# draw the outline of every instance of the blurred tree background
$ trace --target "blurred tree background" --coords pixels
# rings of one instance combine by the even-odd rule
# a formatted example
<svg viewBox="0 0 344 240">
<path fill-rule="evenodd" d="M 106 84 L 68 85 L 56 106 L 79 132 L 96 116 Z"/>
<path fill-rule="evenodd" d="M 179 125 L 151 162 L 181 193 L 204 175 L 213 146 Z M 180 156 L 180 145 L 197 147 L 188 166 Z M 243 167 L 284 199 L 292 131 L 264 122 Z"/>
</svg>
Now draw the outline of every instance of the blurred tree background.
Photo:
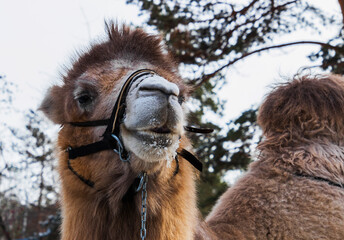
<svg viewBox="0 0 344 240">
<path fill-rule="evenodd" d="M 169 50 L 180 63 L 180 72 L 187 82 L 194 87 L 190 105 L 191 109 L 189 120 L 191 124 L 215 129 L 214 133 L 207 135 L 189 134 L 198 155 L 205 165 L 199 185 L 199 205 L 203 215 L 208 213 L 218 197 L 227 189 L 228 185 L 223 179 L 229 171 L 238 169 L 245 172 L 248 165 L 254 158 L 254 149 L 262 136 L 256 122 L 257 107 L 244 111 L 237 119 L 231 120 L 223 119 L 223 114 L 226 103 L 219 93 L 223 86 L 230 80 L 226 74 L 230 67 L 249 56 L 268 51 L 276 51 L 295 45 L 302 46 L 306 44 L 314 46 L 314 52 L 307 57 L 314 62 L 314 67 L 344 75 L 343 64 L 344 53 L 343 26 L 343 16 L 328 16 L 321 10 L 311 5 L 310 1 L 300 0 L 289 1 L 285 0 L 247 0 L 243 1 L 201 0 L 126 0 L 128 4 L 136 4 L 141 10 L 141 14 L 147 16 L 147 24 L 162 34 Z M 0 240 L 19 239 L 59 239 L 58 228 L 60 220 L 58 206 L 59 191 L 57 184 L 51 137 L 46 132 L 49 127 L 40 115 L 31 110 L 21 111 L 13 105 L 13 98 L 16 86 L 8 81 L 5 75 L 0 75 L 0 110 L 3 116 L 15 111 L 19 117 L 26 122 L 24 129 L 15 129 L 5 122 L 0 122 L 0 131 L 2 135 L 0 142 Z M 285 37 L 297 31 L 311 31 L 315 34 L 320 34 L 329 26 L 338 29 L 338 34 L 323 42 L 309 40 L 284 42 Z M 344 9 L 343 0 L 339 0 L 340 6 Z M 25 181 L 25 188 L 20 184 Z"/>
<path fill-rule="evenodd" d="M 24 120 L 26 123 L 24 129 L 16 129 L 12 127 L 10 123 L 0 123 L 0 130 L 2 138 L 0 140 L 0 155 L 1 159 L 0 172 L 0 239 L 58 239 L 59 214 L 58 205 L 59 188 L 57 184 L 57 174 L 55 170 L 56 161 L 54 161 L 52 139 L 45 133 L 49 125 L 40 115 L 31 110 L 23 111 L 16 108 L 13 103 L 13 96 L 17 87 L 12 83 L 7 80 L 5 76 L 0 76 L 0 110 L 3 116 L 13 113 L 17 117 Z"/>
</svg>

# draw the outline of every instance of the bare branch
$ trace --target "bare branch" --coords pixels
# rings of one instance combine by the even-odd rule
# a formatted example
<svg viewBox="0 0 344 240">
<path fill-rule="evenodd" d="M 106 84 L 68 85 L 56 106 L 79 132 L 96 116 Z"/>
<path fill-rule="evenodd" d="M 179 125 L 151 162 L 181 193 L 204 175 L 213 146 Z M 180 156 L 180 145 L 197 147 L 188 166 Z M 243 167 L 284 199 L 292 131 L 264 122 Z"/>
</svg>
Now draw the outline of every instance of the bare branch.
<svg viewBox="0 0 344 240">
<path fill-rule="evenodd" d="M 311 44 L 320 45 L 320 46 L 329 48 L 340 52 L 344 50 L 343 49 L 339 47 L 334 46 L 327 43 L 314 41 L 296 41 L 298 42 L 293 42 L 282 44 L 271 46 L 270 46 L 255 50 L 251 52 L 246 53 L 239 57 L 231 61 L 219 68 L 215 71 L 214 72 L 196 80 L 195 82 L 197 82 L 197 80 L 202 80 L 194 86 L 197 88 L 201 86 L 201 85 L 209 80 L 213 77 L 215 76 L 224 69 L 245 58 L 254 54 L 262 52 L 273 49 L 296 45 L 305 44 Z"/>
<path fill-rule="evenodd" d="M 91 37 L 91 30 L 89 22 L 83 7 L 80 5 L 79 6 L 79 7 L 83 17 L 84 17 L 85 23 L 87 30 L 89 40 L 93 39 Z"/>
</svg>

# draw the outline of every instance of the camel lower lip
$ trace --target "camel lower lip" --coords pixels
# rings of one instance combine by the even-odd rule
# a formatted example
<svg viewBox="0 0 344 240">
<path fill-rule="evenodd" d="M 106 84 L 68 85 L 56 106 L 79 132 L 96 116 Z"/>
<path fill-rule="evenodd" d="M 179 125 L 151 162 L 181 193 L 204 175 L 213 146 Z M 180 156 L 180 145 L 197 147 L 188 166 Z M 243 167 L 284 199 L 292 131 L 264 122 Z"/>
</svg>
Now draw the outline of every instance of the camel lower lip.
<svg viewBox="0 0 344 240">
<path fill-rule="evenodd" d="M 150 146 L 158 147 L 163 148 L 171 146 L 173 143 L 173 139 L 175 135 L 176 134 L 168 133 L 158 133 L 150 130 L 146 131 L 148 130 L 144 131 L 138 131 L 134 133 L 135 136 L 141 140 L 142 140 L 145 145 Z"/>
</svg>

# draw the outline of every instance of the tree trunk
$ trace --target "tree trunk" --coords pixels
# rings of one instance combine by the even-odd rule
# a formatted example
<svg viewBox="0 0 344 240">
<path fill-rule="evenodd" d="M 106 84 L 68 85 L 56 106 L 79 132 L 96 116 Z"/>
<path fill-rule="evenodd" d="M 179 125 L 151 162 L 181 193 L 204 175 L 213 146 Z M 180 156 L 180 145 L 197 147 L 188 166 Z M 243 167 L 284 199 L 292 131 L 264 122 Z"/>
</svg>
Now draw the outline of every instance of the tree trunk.
<svg viewBox="0 0 344 240">
<path fill-rule="evenodd" d="M 341 8 L 342 15 L 343 19 L 343 25 L 344 23 L 344 0 L 338 0 L 339 4 Z"/>
<path fill-rule="evenodd" d="M 2 230 L 5 236 L 6 240 L 11 240 L 10 234 L 9 233 L 6 228 L 5 224 L 0 214 L 0 227 Z"/>
</svg>

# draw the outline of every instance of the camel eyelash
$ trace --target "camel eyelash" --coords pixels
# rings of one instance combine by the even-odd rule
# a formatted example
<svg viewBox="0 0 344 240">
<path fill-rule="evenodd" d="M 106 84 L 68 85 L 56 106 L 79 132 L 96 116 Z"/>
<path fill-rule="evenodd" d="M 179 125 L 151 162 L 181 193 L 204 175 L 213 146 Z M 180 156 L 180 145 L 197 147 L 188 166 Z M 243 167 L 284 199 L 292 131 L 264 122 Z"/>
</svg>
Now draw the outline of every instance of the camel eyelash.
<svg viewBox="0 0 344 240">
<path fill-rule="evenodd" d="M 75 101 L 77 101 L 80 107 L 84 108 L 89 106 L 94 100 L 96 96 L 97 95 L 92 92 L 94 91 L 90 91 L 82 87 L 78 87 L 74 92 L 74 97 Z"/>
</svg>

